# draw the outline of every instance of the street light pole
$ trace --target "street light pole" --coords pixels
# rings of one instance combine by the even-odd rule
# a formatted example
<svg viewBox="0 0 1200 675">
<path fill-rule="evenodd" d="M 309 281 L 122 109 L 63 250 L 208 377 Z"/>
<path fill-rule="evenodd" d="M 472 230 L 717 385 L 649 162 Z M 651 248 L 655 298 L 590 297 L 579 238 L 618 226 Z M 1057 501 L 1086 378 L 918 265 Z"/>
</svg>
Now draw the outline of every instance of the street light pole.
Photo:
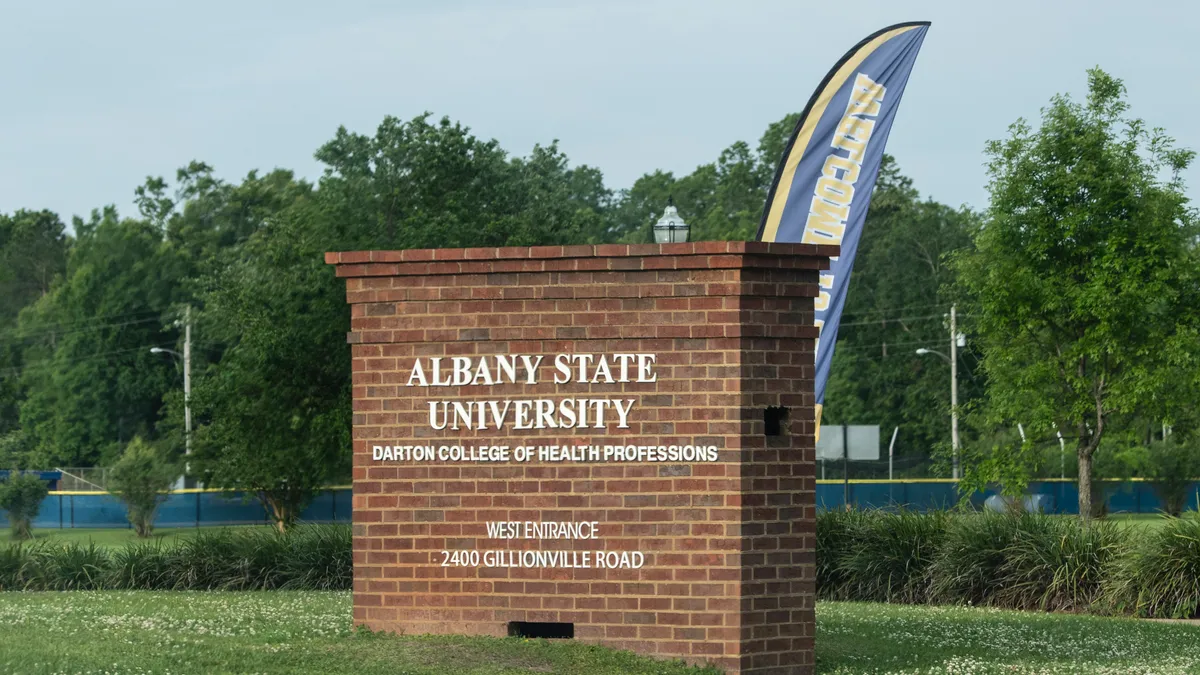
<svg viewBox="0 0 1200 675">
<path fill-rule="evenodd" d="M 190 408 L 190 389 L 191 339 L 191 316 L 190 305 L 185 308 L 185 336 L 183 356 L 184 378 L 185 427 L 185 456 L 190 456 L 192 447 L 192 422 Z M 185 465 L 185 473 L 191 469 Z"/>
<path fill-rule="evenodd" d="M 951 366 L 951 420 L 952 442 L 952 475 L 954 479 L 960 479 L 960 447 L 958 430 L 957 383 L 957 375 L 956 360 L 939 351 L 926 348 L 917 348 L 916 354 L 921 355 L 934 354 L 946 360 Z M 951 353 L 956 356 L 959 336 L 952 332 L 951 347 Z M 952 326 L 955 321 L 951 320 Z M 952 317 L 954 316 L 952 307 Z"/>
<path fill-rule="evenodd" d="M 950 312 L 950 348 L 952 427 L 952 464 L 953 478 L 957 480 L 960 476 L 960 446 L 958 424 L 958 398 L 957 375 L 957 356 L 958 336 L 956 322 L 956 306 L 952 304 Z"/>
<path fill-rule="evenodd" d="M 190 395 L 191 335 L 191 317 L 190 306 L 186 306 L 184 317 L 184 345 L 182 354 L 170 349 L 158 347 L 152 347 L 149 351 L 155 354 L 166 353 L 181 359 L 183 363 L 185 424 L 185 456 L 190 456 L 192 449 L 192 418 L 190 408 Z M 190 473 L 190 463 L 185 462 L 185 476 Z"/>
</svg>

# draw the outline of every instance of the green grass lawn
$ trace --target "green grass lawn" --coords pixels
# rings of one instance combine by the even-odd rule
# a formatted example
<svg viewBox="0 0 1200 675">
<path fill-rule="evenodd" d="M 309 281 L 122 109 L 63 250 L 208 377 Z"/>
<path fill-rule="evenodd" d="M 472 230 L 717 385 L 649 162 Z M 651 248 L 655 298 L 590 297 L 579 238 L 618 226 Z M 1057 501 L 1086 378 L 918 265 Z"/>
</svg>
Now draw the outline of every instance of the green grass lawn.
<svg viewBox="0 0 1200 675">
<path fill-rule="evenodd" d="M 932 607 L 862 603 L 818 603 L 817 658 L 818 672 L 842 675 L 869 673 L 908 675 L 948 673 L 978 675 L 1088 674 L 1093 675 L 1142 674 L 1169 675 L 1200 672 L 1200 627 L 1187 624 L 959 607 Z"/>
<path fill-rule="evenodd" d="M 54 528 L 34 529 L 34 541 L 46 540 L 55 542 L 87 544 L 91 542 L 99 546 L 114 547 L 138 541 L 159 541 L 168 545 L 184 537 L 192 536 L 202 530 L 225 529 L 221 527 L 209 527 L 204 528 L 184 527 L 155 529 L 150 540 L 139 540 L 132 528 Z M 9 544 L 12 540 L 9 528 L 5 527 L 0 530 L 0 546 Z M 252 526 L 226 526 L 230 529 L 235 529 L 248 527 L 265 529 L 270 526 L 250 525 Z"/>
<path fill-rule="evenodd" d="M 330 675 L 415 673 L 494 674 L 509 673 L 674 674 L 707 672 L 578 643 L 454 637 L 404 637 L 352 632 L 349 592 L 118 592 L 0 593 L 0 672 L 21 674 L 95 672 L 144 673 L 317 673 Z"/>
<path fill-rule="evenodd" d="M 0 673 L 118 672 L 123 673 L 410 673 L 497 674 L 501 673 L 674 674 L 709 672 L 576 643 L 532 640 L 358 634 L 350 628 L 350 593 L 280 592 L 253 593 L 125 592 L 0 593 Z M 928 674 L 1154 673 L 1160 675 L 1200 672 L 1200 628 L 1179 624 L 964 608 L 944 608 L 848 603 L 818 604 L 817 672 L 845 675 L 863 673 Z"/>
<path fill-rule="evenodd" d="M 1123 526 L 1127 526 L 1131 528 L 1154 529 L 1160 527 L 1165 523 L 1169 521 L 1169 518 L 1162 514 L 1148 513 L 1118 513 L 1116 514 L 1110 514 L 1107 518 Z M 1190 514 L 1185 513 L 1183 517 L 1189 517 L 1194 516 L 1194 513 Z"/>
</svg>

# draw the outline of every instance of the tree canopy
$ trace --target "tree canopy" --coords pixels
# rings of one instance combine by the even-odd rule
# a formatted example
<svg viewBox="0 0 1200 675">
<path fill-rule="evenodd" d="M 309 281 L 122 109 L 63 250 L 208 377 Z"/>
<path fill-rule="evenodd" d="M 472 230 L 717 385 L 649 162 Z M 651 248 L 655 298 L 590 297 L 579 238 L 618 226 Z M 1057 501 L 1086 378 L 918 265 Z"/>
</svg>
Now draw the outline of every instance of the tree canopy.
<svg viewBox="0 0 1200 675">
<path fill-rule="evenodd" d="M 1194 212 L 1188 208 L 1179 175 L 1195 154 L 1175 148 L 1167 134 L 1129 116 L 1122 82 L 1097 69 L 1088 72 L 1089 95 L 1083 103 L 1058 95 L 1044 111 L 1038 129 L 1019 119 L 1006 139 L 988 144 L 991 202 L 985 218 L 972 233 L 974 247 L 963 249 L 956 259 L 960 290 L 972 305 L 976 335 L 988 381 L 986 414 L 991 424 L 1023 423 L 1036 434 L 1058 429 L 1074 438 L 1080 484 L 1080 514 L 1091 514 L 1091 463 L 1108 429 L 1141 412 L 1169 422 L 1194 396 L 1200 282 Z"/>
</svg>

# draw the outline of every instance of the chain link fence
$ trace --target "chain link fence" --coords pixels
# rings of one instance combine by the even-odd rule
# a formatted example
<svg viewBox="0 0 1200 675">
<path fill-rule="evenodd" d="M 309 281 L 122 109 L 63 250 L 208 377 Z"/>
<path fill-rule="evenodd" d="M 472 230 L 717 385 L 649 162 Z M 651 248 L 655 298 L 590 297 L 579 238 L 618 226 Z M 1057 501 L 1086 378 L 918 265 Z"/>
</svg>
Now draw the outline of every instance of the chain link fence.
<svg viewBox="0 0 1200 675">
<path fill-rule="evenodd" d="M 64 491 L 107 491 L 108 483 L 109 469 L 102 467 L 84 467 L 68 468 L 56 467 L 52 470 L 62 472 L 62 477 L 58 489 Z"/>
</svg>

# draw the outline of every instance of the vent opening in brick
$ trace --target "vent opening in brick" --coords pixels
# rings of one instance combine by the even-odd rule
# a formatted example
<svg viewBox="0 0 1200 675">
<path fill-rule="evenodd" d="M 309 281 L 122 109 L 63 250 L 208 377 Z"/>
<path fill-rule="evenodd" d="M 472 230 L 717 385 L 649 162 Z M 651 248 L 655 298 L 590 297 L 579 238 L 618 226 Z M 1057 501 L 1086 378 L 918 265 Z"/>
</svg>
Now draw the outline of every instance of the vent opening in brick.
<svg viewBox="0 0 1200 675">
<path fill-rule="evenodd" d="M 778 436 L 782 434 L 783 424 L 787 417 L 788 412 L 788 408 L 779 406 L 770 406 L 764 409 L 764 417 L 765 427 L 764 434 L 767 436 Z"/>
<path fill-rule="evenodd" d="M 508 623 L 508 633 L 510 637 L 556 639 L 574 639 L 574 623 L 540 622 L 528 622 L 514 621 Z"/>
</svg>

